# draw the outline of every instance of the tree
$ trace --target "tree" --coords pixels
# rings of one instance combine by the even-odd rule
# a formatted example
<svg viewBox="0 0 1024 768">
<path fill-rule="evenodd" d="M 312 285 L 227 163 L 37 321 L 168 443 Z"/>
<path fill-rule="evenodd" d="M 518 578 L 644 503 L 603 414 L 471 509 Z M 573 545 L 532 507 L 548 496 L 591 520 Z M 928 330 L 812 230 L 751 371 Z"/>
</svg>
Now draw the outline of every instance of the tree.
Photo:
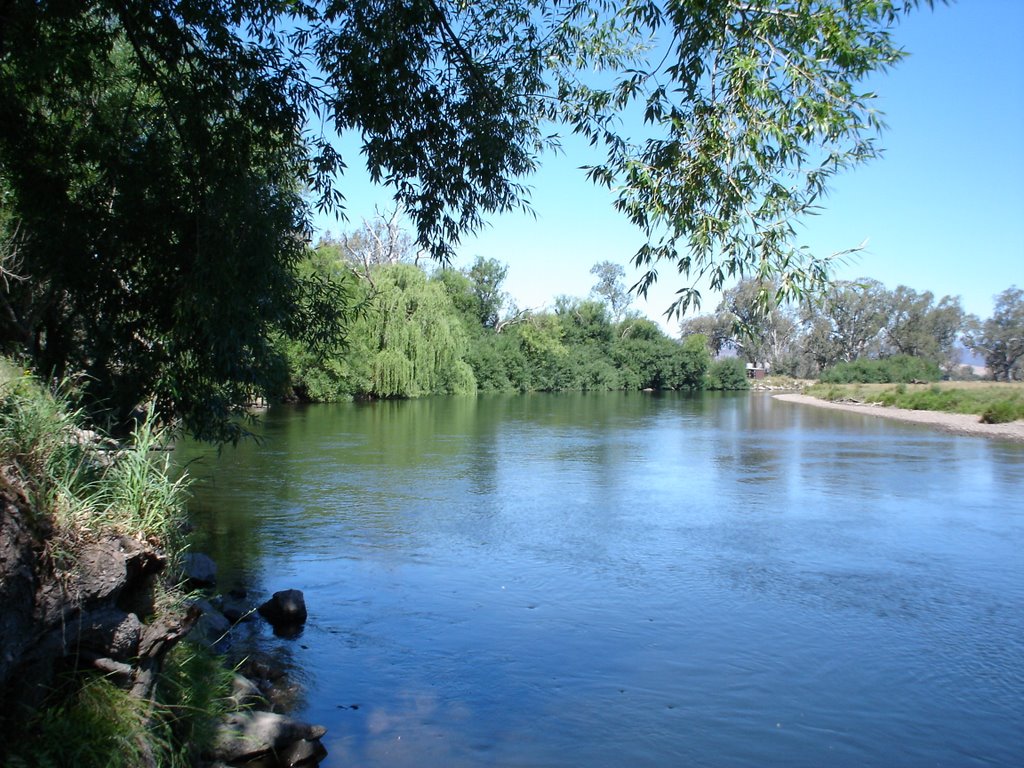
<svg viewBox="0 0 1024 768">
<path fill-rule="evenodd" d="M 644 319 L 635 319 L 623 322 L 624 329 L 617 336 L 611 348 L 611 355 L 618 367 L 624 371 L 623 380 L 633 388 L 642 389 L 701 389 L 711 360 L 706 338 L 698 334 L 689 336 L 681 342 L 668 338 L 654 322 Z"/>
<path fill-rule="evenodd" d="M 471 290 L 476 302 L 478 319 L 483 328 L 496 329 L 500 323 L 502 310 L 508 300 L 507 294 L 501 289 L 508 272 L 508 267 L 494 259 L 487 259 L 478 255 L 467 272 L 471 286 Z"/>
<path fill-rule="evenodd" d="M 737 350 L 752 366 L 778 369 L 793 352 L 797 333 L 796 320 L 791 310 L 775 304 L 774 298 L 778 292 L 778 286 L 755 279 L 746 279 L 725 291 L 714 315 L 704 315 L 689 319 L 680 324 L 683 336 L 698 334 L 705 338 L 710 350 L 717 355 L 725 348 Z"/>
<path fill-rule="evenodd" d="M 341 258 L 349 262 L 359 275 L 372 284 L 373 269 L 378 266 L 402 263 L 417 263 L 417 257 L 414 241 L 401 226 L 401 211 L 397 207 L 389 213 L 379 213 L 371 220 L 364 219 L 361 226 L 351 234 L 343 233 L 338 241 L 334 243 L 329 237 L 322 240 L 320 246 L 334 247 Z"/>
<path fill-rule="evenodd" d="M 704 314 L 685 319 L 680 324 L 680 335 L 684 339 L 694 335 L 700 335 L 704 337 L 708 348 L 712 355 L 717 356 L 725 349 L 734 349 L 733 343 L 736 335 L 734 321 L 725 313 L 717 312 L 713 314 Z"/>
<path fill-rule="evenodd" d="M 736 334 L 731 343 L 752 366 L 777 369 L 780 363 L 791 351 L 795 338 L 797 326 L 791 310 L 782 306 L 776 306 L 772 298 L 779 291 L 777 286 L 757 280 L 751 279 L 742 281 L 724 293 L 718 310 L 731 316 Z"/>
<path fill-rule="evenodd" d="M 590 169 L 591 178 L 619 189 L 616 207 L 646 233 L 648 239 L 634 257 L 635 266 L 648 270 L 635 287 L 643 294 L 658 277 L 659 262 L 667 261 L 685 277 L 707 277 L 713 290 L 721 289 L 729 277 L 755 276 L 778 284 L 777 300 L 822 288 L 830 261 L 794 247 L 796 219 L 814 210 L 834 173 L 877 156 L 874 136 L 881 124 L 872 107 L 873 94 L 858 91 L 856 83 L 867 74 L 897 62 L 903 53 L 893 46 L 888 32 L 897 18 L 917 2 L 804 0 L 753 4 L 698 0 L 674 3 L 624 2 L 619 20 L 641 30 L 666 28 L 672 41 L 653 50 L 666 52 L 664 68 L 640 65 L 624 74 L 611 93 L 600 93 L 590 103 L 622 105 L 636 99 L 656 134 L 637 144 L 612 132 L 599 107 L 594 120 L 586 109 L 568 108 L 580 131 L 608 147 L 607 162 Z M 681 288 L 671 310 L 684 312 L 701 298 L 693 285 Z"/>
<path fill-rule="evenodd" d="M 558 296 L 556 300 L 555 312 L 562 326 L 562 338 L 566 343 L 579 346 L 588 345 L 604 351 L 613 338 L 614 330 L 608 307 L 604 303 L 591 300 L 579 300 L 565 296 Z"/>
<path fill-rule="evenodd" d="M 205 436 L 233 435 L 231 416 L 246 397 L 277 382 L 281 362 L 270 339 L 279 331 L 329 346 L 343 333 L 345 315 L 336 285 L 303 283 L 297 272 L 314 206 L 338 209 L 345 198 L 339 178 L 346 165 L 328 137 L 353 131 L 362 137 L 362 156 L 373 180 L 387 184 L 415 227 L 416 248 L 446 261 L 464 233 L 479 227 L 488 213 L 529 207 L 524 180 L 562 129 L 581 133 L 606 150 L 606 161 L 590 170 L 592 180 L 619 188 L 617 204 L 648 240 L 633 259 L 646 272 L 636 288 L 644 293 L 666 260 L 686 278 L 706 276 L 719 288 L 729 275 L 760 274 L 787 296 L 821 283 L 827 265 L 793 248 L 794 220 L 814 207 L 834 172 L 874 157 L 878 119 L 858 81 L 900 59 L 889 29 L 915 0 L 782 0 L 756 5 L 720 0 L 561 2 L 554 0 L 384 0 L 375 3 L 277 2 L 272 0 L 8 2 L 0 6 L 0 194 L 10 225 L 2 240 L 18 232 L 15 289 L 6 291 L 2 345 L 29 354 L 47 373 L 87 372 L 88 402 L 120 416 L 148 397 Z M 617 131 L 619 114 L 642 108 L 651 136 L 634 140 Z M 681 291 L 676 310 L 700 299 L 691 286 Z"/>
<path fill-rule="evenodd" d="M 1012 286 L 995 297 L 994 314 L 983 323 L 972 317 L 963 340 L 966 346 L 984 356 L 986 364 L 993 379 L 1011 381 L 1024 379 L 1024 290 Z"/>
<path fill-rule="evenodd" d="M 931 291 L 919 293 L 901 284 L 890 294 L 884 336 L 885 355 L 906 355 L 930 360 L 946 370 L 952 370 L 959 363 L 956 345 L 965 320 L 965 315 L 958 297 L 944 296 L 937 304 Z"/>
<path fill-rule="evenodd" d="M 749 388 L 749 384 L 744 363 L 740 358 L 723 358 L 712 362 L 707 371 L 704 384 L 705 388 L 711 390 L 744 390 Z"/>
<path fill-rule="evenodd" d="M 134 409 L 151 400 L 164 415 L 177 414 L 194 434 L 217 439 L 237 439 L 241 427 L 232 419 L 251 398 L 275 389 L 285 380 L 285 366 L 272 337 L 283 332 L 313 347 L 326 347 L 339 340 L 347 296 L 339 285 L 297 271 L 305 252 L 302 192 L 297 181 L 305 174 L 306 150 L 297 139 L 295 114 L 255 118 L 266 107 L 258 78 L 244 69 L 232 75 L 232 98 L 194 86 L 189 77 L 174 78 L 166 63 L 138 53 L 131 35 L 108 14 L 86 4 L 7 3 L 0 41 L 0 200 L 17 235 L 16 279 L 0 285 L 0 342 L 7 353 L 27 355 L 45 377 L 79 376 L 83 402 L 95 417 L 123 426 Z"/>
<path fill-rule="evenodd" d="M 885 325 L 889 294 L 884 285 L 875 279 L 861 278 L 854 281 L 835 281 L 821 300 L 805 305 L 803 319 L 806 330 L 805 343 L 807 352 L 822 370 L 839 362 L 848 362 L 862 357 L 877 355 L 880 348 L 880 334 Z"/>
<path fill-rule="evenodd" d="M 472 371 L 465 360 L 468 349 L 467 336 L 447 293 L 439 282 L 428 279 L 422 269 L 410 264 L 393 264 L 374 267 L 374 288 L 368 300 L 369 306 L 360 318 L 352 322 L 349 332 L 350 352 L 342 358 L 341 377 L 347 380 L 348 392 L 353 395 L 389 398 L 404 398 L 435 394 L 466 394 L 475 392 L 476 384 Z"/>
<path fill-rule="evenodd" d="M 624 283 L 625 271 L 622 266 L 608 261 L 604 261 L 594 265 L 589 272 L 597 277 L 597 281 L 591 291 L 591 296 L 601 298 L 611 311 L 612 319 L 616 322 L 620 321 L 632 301 L 630 294 Z"/>
</svg>

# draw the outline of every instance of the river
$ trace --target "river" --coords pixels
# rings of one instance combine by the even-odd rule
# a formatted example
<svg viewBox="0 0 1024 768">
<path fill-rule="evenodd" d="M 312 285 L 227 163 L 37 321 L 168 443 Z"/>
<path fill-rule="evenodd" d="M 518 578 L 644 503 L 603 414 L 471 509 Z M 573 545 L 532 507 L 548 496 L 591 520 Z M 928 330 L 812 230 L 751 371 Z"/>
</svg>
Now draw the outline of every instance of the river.
<svg viewBox="0 0 1024 768">
<path fill-rule="evenodd" d="M 326 766 L 546 766 L 1013 766 L 1024 764 L 1024 446 L 776 401 L 762 394 L 712 395 L 618 393 L 433 399 L 271 409 L 261 427 L 263 441 L 217 452 L 189 445 L 178 451 L 197 481 L 191 506 L 198 548 L 220 562 L 222 587 L 243 584 L 260 595 L 292 587 L 304 590 L 310 618 L 301 637 L 263 639 L 286 659 L 306 691 L 295 714 L 328 727 Z"/>
</svg>

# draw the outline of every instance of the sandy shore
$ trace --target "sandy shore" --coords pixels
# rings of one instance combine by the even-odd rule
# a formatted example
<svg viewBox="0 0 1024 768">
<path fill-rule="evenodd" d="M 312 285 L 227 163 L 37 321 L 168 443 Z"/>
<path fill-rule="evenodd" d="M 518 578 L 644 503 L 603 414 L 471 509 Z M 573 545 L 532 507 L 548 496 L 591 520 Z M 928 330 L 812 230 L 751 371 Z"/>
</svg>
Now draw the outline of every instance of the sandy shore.
<svg viewBox="0 0 1024 768">
<path fill-rule="evenodd" d="M 841 410 L 878 417 L 923 424 L 947 431 L 961 434 L 985 436 L 1024 442 L 1024 420 L 1001 424 L 980 424 L 978 415 L 970 415 L 928 411 L 922 411 L 863 404 L 830 402 L 806 395 L 789 393 L 774 395 L 776 399 L 811 406 Z"/>
</svg>

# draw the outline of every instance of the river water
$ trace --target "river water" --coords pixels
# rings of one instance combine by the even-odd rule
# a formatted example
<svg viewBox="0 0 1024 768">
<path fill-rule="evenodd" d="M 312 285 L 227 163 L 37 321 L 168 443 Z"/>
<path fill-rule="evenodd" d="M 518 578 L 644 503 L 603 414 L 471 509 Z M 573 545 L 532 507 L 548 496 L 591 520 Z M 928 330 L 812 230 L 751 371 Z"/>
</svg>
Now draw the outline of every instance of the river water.
<svg viewBox="0 0 1024 768">
<path fill-rule="evenodd" d="M 262 441 L 217 453 L 186 445 L 179 453 L 197 480 L 192 508 L 197 548 L 219 560 L 223 587 L 239 583 L 260 594 L 293 587 L 304 590 L 310 618 L 301 637 L 263 639 L 285 658 L 306 690 L 297 716 L 328 726 L 326 766 L 1015 766 L 1024 764 L 1024 446 L 776 401 L 765 395 L 629 394 L 453 398 L 273 409 L 266 415 Z"/>
</svg>

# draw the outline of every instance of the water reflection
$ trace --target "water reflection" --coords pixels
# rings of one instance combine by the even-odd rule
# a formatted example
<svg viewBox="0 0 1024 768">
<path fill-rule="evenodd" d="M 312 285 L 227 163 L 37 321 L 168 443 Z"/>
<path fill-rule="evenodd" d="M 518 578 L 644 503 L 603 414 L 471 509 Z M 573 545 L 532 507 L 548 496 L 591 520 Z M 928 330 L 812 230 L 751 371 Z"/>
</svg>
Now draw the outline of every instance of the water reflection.
<svg viewBox="0 0 1024 768">
<path fill-rule="evenodd" d="M 199 464 L 209 478 L 196 495 L 197 546 L 212 552 L 232 578 L 265 592 L 296 586 L 305 590 L 311 618 L 300 644 L 288 646 L 308 680 L 308 717 L 329 726 L 330 765 L 717 765 L 1012 764 L 1024 751 L 1024 567 L 1024 449 L 1013 444 L 947 435 L 861 416 L 799 407 L 760 395 L 704 396 L 631 394 L 457 398 L 271 410 L 262 446 L 247 445 Z"/>
</svg>

